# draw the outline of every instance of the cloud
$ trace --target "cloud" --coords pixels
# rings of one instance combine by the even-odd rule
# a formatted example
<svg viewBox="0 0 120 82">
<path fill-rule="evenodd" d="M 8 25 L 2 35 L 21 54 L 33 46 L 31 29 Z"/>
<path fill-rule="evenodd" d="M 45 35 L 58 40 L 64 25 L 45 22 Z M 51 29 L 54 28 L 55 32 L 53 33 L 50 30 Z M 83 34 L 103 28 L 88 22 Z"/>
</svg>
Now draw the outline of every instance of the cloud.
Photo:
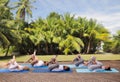
<svg viewBox="0 0 120 82">
<path fill-rule="evenodd" d="M 92 18 L 97 20 L 97 21 L 105 26 L 105 28 L 109 29 L 109 31 L 113 34 L 117 31 L 112 29 L 117 28 L 115 29 L 120 30 L 120 22 L 119 24 L 120 20 L 120 12 L 114 13 L 110 13 L 108 14 L 99 12 L 93 13 L 95 12 L 91 12 L 91 15 L 88 11 L 88 13 L 76 14 L 75 15 L 76 18 L 80 16 L 81 17 L 85 17 L 89 19 Z"/>
<path fill-rule="evenodd" d="M 116 6 L 111 6 L 107 9 L 112 10 L 120 10 L 120 5 L 114 5 Z"/>
<path fill-rule="evenodd" d="M 120 0 L 117 0 L 113 2 L 113 0 L 95 0 L 91 1 L 87 0 L 60 0 L 39 0 L 39 10 L 43 10 L 37 13 L 44 17 L 46 17 L 49 13 L 53 11 L 57 12 L 61 14 L 68 12 L 72 13 L 70 14 L 75 14 L 75 17 L 81 16 L 82 17 L 87 17 L 88 19 L 91 18 L 96 19 L 98 22 L 103 24 L 111 33 L 113 33 L 117 32 L 115 31 L 120 29 L 120 23 L 119 25 L 120 17 L 120 4 L 119 6 Z M 115 29 L 117 30 L 112 30 Z"/>
</svg>

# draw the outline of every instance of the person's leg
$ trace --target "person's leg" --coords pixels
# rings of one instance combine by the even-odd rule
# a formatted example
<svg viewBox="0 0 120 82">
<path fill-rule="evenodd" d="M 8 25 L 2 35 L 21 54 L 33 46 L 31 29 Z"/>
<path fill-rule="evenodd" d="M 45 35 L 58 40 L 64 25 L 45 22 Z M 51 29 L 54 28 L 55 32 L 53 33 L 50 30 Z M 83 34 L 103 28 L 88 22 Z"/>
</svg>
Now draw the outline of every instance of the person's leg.
<svg viewBox="0 0 120 82">
<path fill-rule="evenodd" d="M 75 62 L 79 61 L 77 57 L 74 59 L 73 58 L 73 62 Z"/>
<path fill-rule="evenodd" d="M 0 68 L 7 68 L 9 66 L 7 64 L 9 63 L 1 62 L 0 63 Z"/>
<path fill-rule="evenodd" d="M 88 69 L 92 71 L 96 69 L 102 68 L 102 65 L 98 65 L 96 64 L 94 65 L 90 65 L 89 64 Z"/>
<path fill-rule="evenodd" d="M 57 60 L 55 58 L 51 58 L 51 61 L 50 59 L 49 64 L 58 64 Z"/>
<path fill-rule="evenodd" d="M 59 64 L 50 64 L 48 67 L 48 68 L 51 72 L 54 68 L 58 68 L 59 66 Z"/>
<path fill-rule="evenodd" d="M 75 63 L 76 66 L 80 66 L 79 65 L 84 63 L 84 60 L 82 59 L 76 62 Z"/>
<path fill-rule="evenodd" d="M 11 65 L 7 68 L 10 70 L 19 69 L 19 66 L 17 65 Z"/>
<path fill-rule="evenodd" d="M 102 67 L 103 63 L 99 61 L 98 61 L 96 61 L 97 65 L 101 65 Z"/>
<path fill-rule="evenodd" d="M 31 65 L 34 66 L 34 64 L 38 63 L 38 60 L 35 60 L 31 62 Z"/>
</svg>

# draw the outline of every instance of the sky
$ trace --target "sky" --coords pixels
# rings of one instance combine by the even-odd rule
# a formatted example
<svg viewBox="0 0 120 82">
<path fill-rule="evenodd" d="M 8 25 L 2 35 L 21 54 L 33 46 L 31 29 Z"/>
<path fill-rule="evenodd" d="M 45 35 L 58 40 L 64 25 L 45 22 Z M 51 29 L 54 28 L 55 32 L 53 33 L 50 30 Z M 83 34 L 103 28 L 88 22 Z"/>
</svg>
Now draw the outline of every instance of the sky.
<svg viewBox="0 0 120 82">
<path fill-rule="evenodd" d="M 80 16 L 81 17 L 86 17 L 88 19 L 92 18 L 97 20 L 99 24 L 100 23 L 104 25 L 103 26 L 109 30 L 112 34 L 114 34 L 118 31 L 116 30 L 120 30 L 120 0 L 36 0 L 36 2 L 32 4 L 35 7 L 32 10 L 33 18 L 29 19 L 32 21 L 33 21 L 39 18 L 39 17 L 44 18 L 46 18 L 50 13 L 51 12 L 57 12 L 58 14 L 62 14 L 62 15 L 68 12 L 69 13 L 73 15 L 74 14 L 76 18 Z M 18 0 L 12 0 L 13 2 Z"/>
</svg>

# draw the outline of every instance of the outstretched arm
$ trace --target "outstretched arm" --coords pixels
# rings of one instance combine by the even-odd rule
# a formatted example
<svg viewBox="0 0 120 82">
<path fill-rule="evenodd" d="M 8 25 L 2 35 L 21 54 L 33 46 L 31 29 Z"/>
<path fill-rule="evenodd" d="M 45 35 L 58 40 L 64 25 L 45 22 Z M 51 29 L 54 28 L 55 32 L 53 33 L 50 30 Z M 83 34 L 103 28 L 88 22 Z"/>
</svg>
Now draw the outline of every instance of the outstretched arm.
<svg viewBox="0 0 120 82">
<path fill-rule="evenodd" d="M 54 64 L 57 63 L 57 59 L 56 61 L 57 55 L 56 55 L 52 58 L 51 59 L 48 63 Z"/>
<path fill-rule="evenodd" d="M 28 63 L 29 61 L 29 64 L 32 59 L 31 56 L 25 63 Z"/>
<path fill-rule="evenodd" d="M 30 64 L 32 59 L 33 61 L 38 59 L 36 56 L 36 50 L 34 50 L 33 54 L 31 56 L 26 62 L 27 63 L 28 61 Z"/>
<path fill-rule="evenodd" d="M 56 59 L 58 55 L 56 55 L 52 58 Z"/>
<path fill-rule="evenodd" d="M 34 50 L 33 56 L 34 55 L 36 55 L 37 50 Z"/>
<path fill-rule="evenodd" d="M 32 59 L 33 53 L 28 60 L 24 62 L 26 63 L 30 63 L 30 62 Z"/>
</svg>

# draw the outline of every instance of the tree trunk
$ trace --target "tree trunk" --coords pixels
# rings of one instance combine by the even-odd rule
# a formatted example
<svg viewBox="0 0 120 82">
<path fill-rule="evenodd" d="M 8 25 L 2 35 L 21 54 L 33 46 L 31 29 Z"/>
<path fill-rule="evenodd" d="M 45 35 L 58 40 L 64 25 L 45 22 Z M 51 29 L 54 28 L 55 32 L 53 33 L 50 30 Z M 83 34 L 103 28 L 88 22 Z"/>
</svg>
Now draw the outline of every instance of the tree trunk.
<svg viewBox="0 0 120 82">
<path fill-rule="evenodd" d="M 51 43 L 50 48 L 50 53 L 53 54 L 54 54 L 53 51 L 53 45 Z"/>
<path fill-rule="evenodd" d="M 38 50 L 38 54 L 41 54 L 42 52 L 41 45 L 38 45 L 37 50 Z"/>
<path fill-rule="evenodd" d="M 91 38 L 90 38 L 88 43 L 87 52 L 86 51 L 87 55 L 90 51 L 91 45 Z"/>
<path fill-rule="evenodd" d="M 7 50 L 5 54 L 5 56 L 8 56 L 8 51 L 9 53 L 10 44 L 7 48 Z"/>
<path fill-rule="evenodd" d="M 25 20 L 25 9 L 26 8 L 22 9 L 22 11 L 20 15 L 20 17 L 24 22 Z"/>
<path fill-rule="evenodd" d="M 46 52 L 48 55 L 48 44 L 46 42 Z"/>
</svg>

